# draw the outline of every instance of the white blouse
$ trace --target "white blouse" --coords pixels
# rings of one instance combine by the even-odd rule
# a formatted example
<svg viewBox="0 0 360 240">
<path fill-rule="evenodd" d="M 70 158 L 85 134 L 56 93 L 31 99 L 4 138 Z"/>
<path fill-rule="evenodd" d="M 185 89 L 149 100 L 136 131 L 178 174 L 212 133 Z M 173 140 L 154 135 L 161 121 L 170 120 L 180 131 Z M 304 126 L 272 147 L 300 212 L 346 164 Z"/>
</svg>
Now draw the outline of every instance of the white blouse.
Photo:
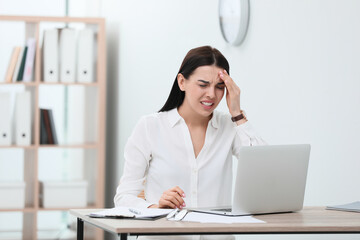
<svg viewBox="0 0 360 240">
<path fill-rule="evenodd" d="M 114 198 L 115 206 L 127 206 L 145 208 L 153 204 L 157 204 L 164 191 L 174 187 L 178 186 L 186 193 L 184 200 L 188 208 L 204 207 L 227 206 L 231 205 L 232 178 L 232 155 L 238 157 L 240 146 L 263 145 L 267 144 L 254 130 L 249 121 L 238 126 L 231 121 L 231 115 L 214 111 L 213 116 L 208 123 L 204 145 L 197 157 L 195 156 L 191 138 L 188 127 L 176 108 L 170 111 L 151 114 L 141 118 L 127 142 L 124 155 L 125 159 L 124 172 Z M 137 197 L 145 189 L 145 200 Z"/>
</svg>

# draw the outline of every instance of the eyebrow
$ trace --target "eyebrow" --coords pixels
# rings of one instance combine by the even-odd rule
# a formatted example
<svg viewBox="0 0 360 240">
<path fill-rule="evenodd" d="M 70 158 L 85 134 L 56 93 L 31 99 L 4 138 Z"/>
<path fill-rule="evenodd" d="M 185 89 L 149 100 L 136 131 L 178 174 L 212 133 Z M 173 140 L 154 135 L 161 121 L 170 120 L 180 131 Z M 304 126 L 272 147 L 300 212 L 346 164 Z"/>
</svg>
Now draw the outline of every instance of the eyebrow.
<svg viewBox="0 0 360 240">
<path fill-rule="evenodd" d="M 202 80 L 198 80 L 198 81 L 203 83 L 206 84 L 210 84 L 210 82 L 208 81 Z M 218 82 L 220 83 L 217 83 L 217 85 L 223 85 L 226 83 L 222 82 Z"/>
<path fill-rule="evenodd" d="M 203 83 L 206 84 L 210 84 L 210 82 L 208 81 L 202 80 L 198 80 L 198 81 Z"/>
</svg>

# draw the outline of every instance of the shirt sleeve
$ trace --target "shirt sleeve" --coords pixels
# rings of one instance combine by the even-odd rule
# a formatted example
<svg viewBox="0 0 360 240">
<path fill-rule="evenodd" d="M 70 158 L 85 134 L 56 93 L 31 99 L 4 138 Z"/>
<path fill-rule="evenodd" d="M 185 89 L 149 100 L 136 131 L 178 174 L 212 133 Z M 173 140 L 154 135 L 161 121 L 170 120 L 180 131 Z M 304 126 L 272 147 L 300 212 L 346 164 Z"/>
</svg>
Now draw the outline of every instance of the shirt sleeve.
<svg viewBox="0 0 360 240">
<path fill-rule="evenodd" d="M 251 124 L 248 121 L 244 123 L 235 127 L 234 127 L 236 132 L 233 143 L 232 148 L 233 155 L 235 155 L 238 159 L 239 157 L 239 151 L 242 145 L 243 146 L 251 146 L 264 145 L 268 145 L 266 141 L 262 139 L 260 135 L 255 131 Z"/>
<path fill-rule="evenodd" d="M 115 207 L 120 206 L 131 207 L 146 208 L 155 203 L 148 202 L 141 198 L 137 197 L 144 189 L 144 182 L 146 178 L 146 174 L 149 164 L 151 157 L 151 151 L 150 144 L 148 136 L 147 127 L 147 122 L 146 118 L 142 118 L 138 123 L 128 141 L 125 147 L 124 152 L 125 161 L 123 174 L 118 185 L 114 199 Z"/>
</svg>

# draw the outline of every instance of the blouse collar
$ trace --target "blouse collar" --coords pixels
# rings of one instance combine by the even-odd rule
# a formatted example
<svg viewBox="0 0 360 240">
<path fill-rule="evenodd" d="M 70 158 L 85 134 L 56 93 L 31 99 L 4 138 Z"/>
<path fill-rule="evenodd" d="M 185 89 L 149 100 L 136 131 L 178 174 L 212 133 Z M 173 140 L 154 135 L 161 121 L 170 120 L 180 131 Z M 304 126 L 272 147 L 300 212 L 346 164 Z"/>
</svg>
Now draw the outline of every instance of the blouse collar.
<svg viewBox="0 0 360 240">
<path fill-rule="evenodd" d="M 168 118 L 171 129 L 172 128 L 179 122 L 183 119 L 178 112 L 177 108 L 171 109 L 173 110 L 168 111 Z M 217 111 L 213 111 L 213 115 L 211 119 L 210 120 L 211 125 L 215 128 L 218 128 L 218 121 L 219 115 Z"/>
</svg>

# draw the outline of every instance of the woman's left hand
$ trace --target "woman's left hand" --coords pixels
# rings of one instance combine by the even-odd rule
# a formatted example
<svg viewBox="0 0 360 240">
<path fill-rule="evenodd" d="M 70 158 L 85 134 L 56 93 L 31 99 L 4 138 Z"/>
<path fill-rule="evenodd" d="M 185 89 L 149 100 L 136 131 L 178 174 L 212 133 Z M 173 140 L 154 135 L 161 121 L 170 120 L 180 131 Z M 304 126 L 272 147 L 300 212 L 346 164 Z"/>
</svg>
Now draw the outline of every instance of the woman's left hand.
<svg viewBox="0 0 360 240">
<path fill-rule="evenodd" d="M 224 81 L 226 88 L 226 99 L 228 108 L 231 115 L 233 117 L 237 116 L 241 114 L 240 101 L 240 89 L 228 74 L 225 69 L 224 70 L 219 72 L 219 77 Z"/>
</svg>

